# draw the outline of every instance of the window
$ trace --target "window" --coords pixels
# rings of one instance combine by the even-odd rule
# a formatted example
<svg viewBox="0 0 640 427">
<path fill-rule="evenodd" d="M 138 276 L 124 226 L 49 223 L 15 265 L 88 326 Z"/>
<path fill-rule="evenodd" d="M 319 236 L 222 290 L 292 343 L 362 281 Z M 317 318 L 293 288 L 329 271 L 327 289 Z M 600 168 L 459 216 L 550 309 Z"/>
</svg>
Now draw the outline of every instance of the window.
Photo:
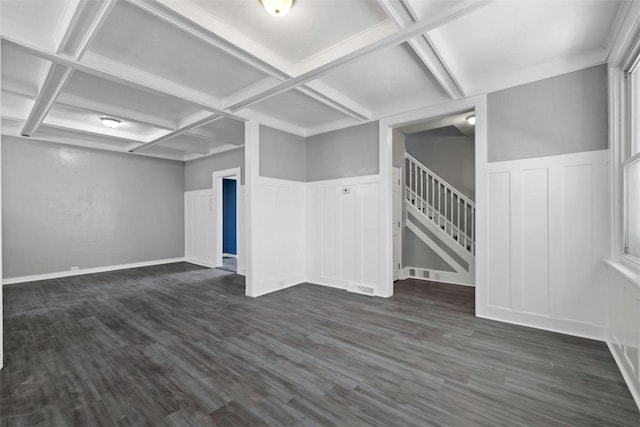
<svg viewBox="0 0 640 427">
<path fill-rule="evenodd" d="M 629 125 L 625 160 L 623 164 L 624 180 L 625 220 L 625 246 L 624 251 L 626 255 L 640 262 L 640 66 L 637 58 L 627 77 L 627 93 L 629 97 Z"/>
</svg>

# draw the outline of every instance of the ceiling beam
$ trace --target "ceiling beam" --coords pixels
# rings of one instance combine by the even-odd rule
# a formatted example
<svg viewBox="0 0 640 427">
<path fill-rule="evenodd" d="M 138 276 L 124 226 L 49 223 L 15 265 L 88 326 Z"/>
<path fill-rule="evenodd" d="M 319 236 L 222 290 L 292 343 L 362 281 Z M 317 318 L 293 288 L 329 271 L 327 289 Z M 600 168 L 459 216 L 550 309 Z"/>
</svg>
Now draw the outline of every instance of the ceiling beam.
<svg viewBox="0 0 640 427">
<path fill-rule="evenodd" d="M 429 73 L 431 73 L 442 88 L 452 99 L 458 99 L 466 95 L 455 77 L 449 68 L 444 62 L 434 47 L 432 42 L 428 34 L 424 33 L 418 37 L 408 40 L 408 44 L 422 63 Z M 414 10 L 407 0 L 377 0 L 379 4 L 383 9 L 396 23 L 401 29 L 419 21 L 419 18 Z M 482 4 L 489 3 L 482 0 Z"/>
<path fill-rule="evenodd" d="M 211 112 L 225 115 L 241 121 L 241 117 L 223 111 L 219 106 L 212 104 L 210 97 L 197 94 L 192 90 L 183 86 L 174 84 L 159 78 L 149 80 L 149 73 L 138 72 L 135 76 L 120 70 L 116 71 L 110 70 L 108 71 L 98 66 L 77 61 L 73 59 L 26 43 L 2 36 L 1 39 L 6 43 L 26 53 L 81 72 L 132 88 L 163 96 L 170 97 L 194 105 Z"/>
<path fill-rule="evenodd" d="M 106 0 L 102 2 L 89 1 L 80 2 L 71 20 L 58 49 L 58 53 L 67 55 L 77 61 L 84 55 L 89 44 L 101 27 L 115 4 L 115 0 Z M 38 128 L 56 100 L 62 89 L 72 74 L 72 68 L 59 64 L 54 63 L 49 70 L 36 100 L 21 132 L 22 136 L 31 136 Z"/>
<path fill-rule="evenodd" d="M 226 111 L 233 113 L 246 109 L 252 105 L 292 89 L 296 89 L 340 67 L 365 55 L 401 44 L 415 36 L 445 24 L 479 7 L 483 3 L 476 0 L 467 0 L 453 7 L 444 13 L 426 21 L 407 25 L 399 31 L 364 47 L 322 65 L 298 76 L 284 81 L 278 85 L 269 87 L 256 94 L 252 95 L 225 108 Z M 217 113 L 180 128 L 170 134 L 134 148 L 130 152 L 140 151 L 203 125 L 220 118 Z M 255 116 L 257 112 L 251 112 Z M 302 132 L 291 132 L 297 134 Z"/>
<path fill-rule="evenodd" d="M 193 121 L 161 137 L 154 140 L 135 147 L 128 150 L 129 152 L 133 153 L 141 151 L 170 140 L 170 139 L 188 132 L 191 130 L 205 125 L 211 123 L 224 117 L 224 116 L 217 114 L 213 114 L 215 115 L 208 116 L 198 120 Z"/>
<path fill-rule="evenodd" d="M 150 2 L 146 0 L 126 0 L 131 4 L 175 27 L 185 32 L 251 66 L 258 69 L 273 78 L 281 82 L 288 80 L 292 77 L 291 73 L 281 68 L 272 65 L 243 49 L 184 17 L 174 10 L 167 7 L 158 2 Z M 311 89 L 300 87 L 299 91 L 326 105 L 358 120 L 362 121 L 371 119 L 371 112 L 357 103 L 331 88 L 323 89 Z"/>
<path fill-rule="evenodd" d="M 82 63 L 75 59 L 4 37 L 6 42 L 25 52 L 53 62 L 62 66 L 131 87 L 157 93 L 191 103 L 213 113 L 201 119 L 187 124 L 160 138 L 133 148 L 129 151 L 134 152 L 143 150 L 166 141 L 176 136 L 190 131 L 226 116 L 236 119 L 243 120 L 233 113 L 243 110 L 252 105 L 289 90 L 298 88 L 331 72 L 340 67 L 365 55 L 395 46 L 433 29 L 445 24 L 478 8 L 483 3 L 476 0 L 467 0 L 460 3 L 443 13 L 425 21 L 408 25 L 396 33 L 392 34 L 355 51 L 353 51 L 298 76 L 291 78 L 222 109 L 199 97 L 190 96 L 186 97 L 182 92 L 172 87 L 159 86 L 158 81 L 149 82 L 141 78 L 136 79 L 131 77 L 130 73 L 107 71 L 98 67 Z"/>
<path fill-rule="evenodd" d="M 357 50 L 344 55 L 296 77 L 287 80 L 279 85 L 255 95 L 245 100 L 226 107 L 227 110 L 233 113 L 274 96 L 295 88 L 317 79 L 337 69 L 342 66 L 366 55 L 399 45 L 414 37 L 425 33 L 448 23 L 481 7 L 485 2 L 476 0 L 467 0 L 459 3 L 449 9 L 445 12 L 425 21 L 409 24 L 397 32 Z"/>
</svg>

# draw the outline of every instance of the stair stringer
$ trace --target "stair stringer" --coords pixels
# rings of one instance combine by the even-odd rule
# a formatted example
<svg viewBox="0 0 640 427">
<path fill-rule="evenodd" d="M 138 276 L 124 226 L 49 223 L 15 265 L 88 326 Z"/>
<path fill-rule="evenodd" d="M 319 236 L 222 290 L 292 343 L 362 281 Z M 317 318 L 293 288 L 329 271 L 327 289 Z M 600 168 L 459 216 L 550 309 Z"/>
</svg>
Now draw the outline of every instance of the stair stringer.
<svg viewBox="0 0 640 427">
<path fill-rule="evenodd" d="M 407 229 L 413 233 L 439 256 L 450 266 L 458 273 L 468 273 L 468 271 L 446 252 L 442 250 L 440 246 L 424 233 L 408 218 L 406 224 Z"/>
<path fill-rule="evenodd" d="M 415 218 L 426 228 L 443 242 L 459 256 L 471 267 L 474 263 L 475 257 L 467 250 L 459 244 L 457 240 L 454 239 L 426 216 L 426 214 L 413 205 L 410 201 L 406 200 L 405 202 L 407 213 L 412 215 Z M 410 222 L 407 214 L 407 224 Z"/>
</svg>

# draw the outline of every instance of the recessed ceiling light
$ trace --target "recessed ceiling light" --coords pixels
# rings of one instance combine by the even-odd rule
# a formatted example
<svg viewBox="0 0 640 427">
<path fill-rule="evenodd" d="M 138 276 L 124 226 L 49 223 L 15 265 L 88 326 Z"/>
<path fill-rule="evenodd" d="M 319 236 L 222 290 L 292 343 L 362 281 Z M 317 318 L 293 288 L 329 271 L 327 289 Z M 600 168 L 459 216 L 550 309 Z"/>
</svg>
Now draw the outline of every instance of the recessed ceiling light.
<svg viewBox="0 0 640 427">
<path fill-rule="evenodd" d="M 262 4 L 268 13 L 274 16 L 282 17 L 286 15 L 289 11 L 293 4 L 293 0 L 260 0 Z"/>
<path fill-rule="evenodd" d="M 117 119 L 109 117 L 101 117 L 100 119 L 105 127 L 112 129 L 118 127 L 121 123 L 121 121 Z"/>
<path fill-rule="evenodd" d="M 475 115 L 471 115 L 467 117 L 466 118 L 467 122 L 471 125 L 475 125 L 476 123 L 476 119 Z"/>
</svg>

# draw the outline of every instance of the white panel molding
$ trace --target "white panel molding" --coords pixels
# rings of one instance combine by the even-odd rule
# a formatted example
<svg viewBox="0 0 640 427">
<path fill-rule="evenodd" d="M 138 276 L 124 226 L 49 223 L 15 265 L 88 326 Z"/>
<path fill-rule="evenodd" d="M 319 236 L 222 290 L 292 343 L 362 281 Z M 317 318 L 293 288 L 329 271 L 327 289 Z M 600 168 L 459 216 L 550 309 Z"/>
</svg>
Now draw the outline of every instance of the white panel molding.
<svg viewBox="0 0 640 427">
<path fill-rule="evenodd" d="M 258 296 L 258 290 L 255 284 L 254 261 L 254 247 L 256 240 L 255 234 L 257 215 L 255 199 L 256 199 L 256 187 L 259 174 L 259 123 L 254 121 L 245 122 L 245 228 L 245 234 L 244 238 L 245 246 L 245 295 L 252 297 Z"/>
<path fill-rule="evenodd" d="M 306 281 L 306 265 L 305 261 L 306 247 L 306 184 L 301 182 L 262 177 L 258 176 L 253 180 L 253 218 L 252 241 L 253 246 L 252 259 L 253 279 L 251 296 L 255 297 L 293 286 Z"/>
<path fill-rule="evenodd" d="M 75 276 L 82 275 L 99 273 L 119 270 L 135 268 L 167 264 L 186 261 L 184 257 L 180 257 L 178 258 L 174 258 L 133 263 L 90 268 L 86 268 L 73 271 L 66 271 L 33 275 L 16 277 L 3 279 L 2 284 L 7 285 L 30 282 Z"/>
<path fill-rule="evenodd" d="M 245 276 L 246 274 L 246 264 L 245 247 L 246 241 L 245 236 L 246 234 L 245 229 L 246 213 L 245 209 L 246 201 L 246 190 L 244 185 L 240 185 L 240 181 L 238 184 L 237 211 L 237 270 L 237 274 Z"/>
<path fill-rule="evenodd" d="M 401 279 L 413 279 L 428 282 L 434 282 L 458 285 L 471 287 L 475 287 L 470 276 L 465 274 L 438 270 L 428 269 L 417 267 L 406 266 L 402 268 Z"/>
<path fill-rule="evenodd" d="M 635 269 L 627 268 L 622 263 L 606 260 L 607 272 L 606 280 L 607 286 L 607 323 L 606 338 L 607 344 L 618 366 L 638 408 L 640 407 L 640 273 Z"/>
<path fill-rule="evenodd" d="M 58 53 L 65 53 L 75 60 L 80 60 L 84 54 L 90 42 L 97 33 L 115 5 L 115 0 L 106 0 L 102 2 L 83 2 L 78 5 L 61 42 L 58 48 Z M 43 85 L 40 89 L 38 96 L 21 133 L 24 136 L 31 136 L 36 130 L 49 111 L 59 94 L 71 75 L 72 68 L 54 63 L 49 69 Z"/>
<path fill-rule="evenodd" d="M 380 228 L 379 196 L 380 175 L 365 176 L 312 182 L 307 183 L 307 217 L 306 222 L 307 244 L 306 260 L 307 266 L 307 281 L 321 285 L 372 295 L 381 295 L 380 289 L 383 283 L 380 273 L 382 264 L 379 249 L 380 237 L 378 232 Z"/>
<path fill-rule="evenodd" d="M 476 300 L 477 315 L 481 317 L 600 340 L 604 339 L 604 315 L 602 303 L 605 297 L 602 285 L 603 271 L 602 261 L 609 252 L 608 170 L 609 150 L 596 151 L 520 160 L 491 163 L 485 166 L 481 179 L 488 184 L 486 193 L 477 196 L 479 201 L 486 201 L 488 217 L 482 223 L 478 221 L 478 232 L 486 226 L 489 232 L 487 269 L 477 278 L 487 284 L 486 293 Z"/>
<path fill-rule="evenodd" d="M 216 259 L 218 237 L 220 232 L 216 225 L 216 217 L 215 194 L 213 189 L 190 191 L 184 193 L 184 205 L 185 247 L 184 249 L 186 261 L 213 268 L 217 266 Z"/>
</svg>

